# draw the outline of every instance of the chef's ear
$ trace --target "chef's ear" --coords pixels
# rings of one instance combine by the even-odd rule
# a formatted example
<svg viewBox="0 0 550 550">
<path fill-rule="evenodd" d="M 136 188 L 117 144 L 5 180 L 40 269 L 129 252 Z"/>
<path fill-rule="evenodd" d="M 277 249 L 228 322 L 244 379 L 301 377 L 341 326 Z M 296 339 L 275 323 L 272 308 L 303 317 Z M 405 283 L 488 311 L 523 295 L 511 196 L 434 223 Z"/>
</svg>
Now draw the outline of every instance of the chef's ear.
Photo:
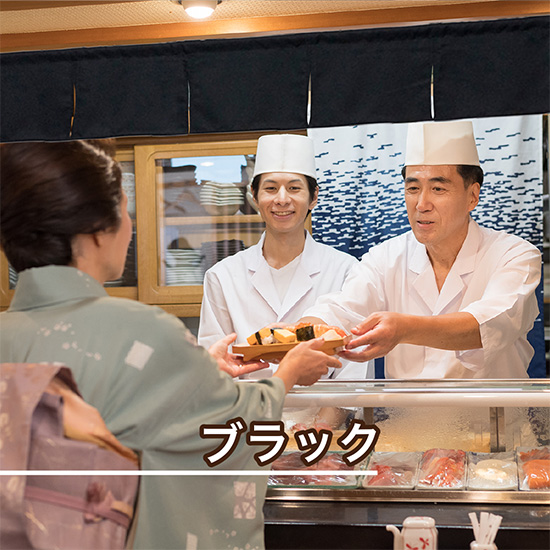
<svg viewBox="0 0 550 550">
<path fill-rule="evenodd" d="M 311 201 L 309 206 L 309 210 L 312 210 L 316 205 L 318 201 L 318 193 L 319 189 L 317 185 L 313 194 L 313 197 Z"/>
<path fill-rule="evenodd" d="M 254 201 L 255 204 L 258 205 L 257 197 L 259 189 L 260 182 L 262 177 L 262 174 L 258 174 L 260 175 L 255 176 L 251 182 L 248 185 L 249 192 Z"/>
<path fill-rule="evenodd" d="M 470 199 L 469 210 L 470 212 L 474 210 L 474 209 L 477 205 L 479 201 L 480 189 L 480 184 L 477 182 L 473 182 L 475 183 L 470 184 L 469 188 L 470 194 Z"/>
</svg>

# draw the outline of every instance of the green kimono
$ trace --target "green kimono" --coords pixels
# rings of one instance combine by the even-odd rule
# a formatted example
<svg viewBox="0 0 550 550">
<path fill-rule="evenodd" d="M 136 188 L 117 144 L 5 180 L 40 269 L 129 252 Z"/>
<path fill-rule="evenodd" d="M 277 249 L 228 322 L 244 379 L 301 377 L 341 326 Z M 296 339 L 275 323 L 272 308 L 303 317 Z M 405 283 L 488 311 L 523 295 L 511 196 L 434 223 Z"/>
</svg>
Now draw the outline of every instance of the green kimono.
<svg viewBox="0 0 550 550">
<path fill-rule="evenodd" d="M 285 392 L 282 380 L 273 378 L 253 383 L 235 383 L 229 375 L 220 371 L 214 361 L 179 320 L 160 309 L 129 300 L 109 297 L 97 280 L 72 267 L 49 266 L 22 271 L 10 309 L 0 315 L 0 361 L 5 362 L 58 362 L 70 367 L 84 399 L 99 410 L 109 428 L 123 444 L 141 452 L 143 470 L 209 470 L 202 456 L 216 448 L 222 441 L 200 438 L 199 428 L 205 424 L 220 425 L 240 416 L 249 427 L 252 420 L 276 420 L 280 418 Z M 263 476 L 199 476 L 143 476 L 141 480 L 138 523 L 134 547 L 145 549 L 245 549 L 263 548 L 263 505 L 267 478 Z M 247 445 L 243 433 L 236 448 L 217 469 L 248 470 L 259 469 L 252 455 L 264 449 Z"/>
</svg>

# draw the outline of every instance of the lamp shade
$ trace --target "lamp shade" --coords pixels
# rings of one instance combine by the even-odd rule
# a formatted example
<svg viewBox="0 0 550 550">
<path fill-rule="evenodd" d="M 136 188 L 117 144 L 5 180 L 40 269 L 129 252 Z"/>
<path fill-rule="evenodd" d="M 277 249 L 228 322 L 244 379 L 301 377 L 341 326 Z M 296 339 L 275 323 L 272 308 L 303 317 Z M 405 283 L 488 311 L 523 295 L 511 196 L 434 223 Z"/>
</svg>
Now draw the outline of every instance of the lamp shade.
<svg viewBox="0 0 550 550">
<path fill-rule="evenodd" d="M 181 4 L 187 14 L 191 17 L 198 19 L 203 19 L 209 17 L 214 11 L 218 3 L 218 0 L 181 0 Z"/>
</svg>

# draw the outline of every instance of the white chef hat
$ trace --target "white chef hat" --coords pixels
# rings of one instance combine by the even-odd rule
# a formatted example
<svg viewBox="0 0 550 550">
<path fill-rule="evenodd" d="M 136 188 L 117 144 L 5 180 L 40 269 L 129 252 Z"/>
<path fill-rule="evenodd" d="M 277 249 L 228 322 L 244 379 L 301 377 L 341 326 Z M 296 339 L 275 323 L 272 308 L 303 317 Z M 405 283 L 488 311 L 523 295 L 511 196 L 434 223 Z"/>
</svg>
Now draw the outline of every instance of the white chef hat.
<svg viewBox="0 0 550 550">
<path fill-rule="evenodd" d="M 446 121 L 444 122 L 435 122 L 413 123 L 409 124 L 407 139 L 405 165 L 469 165 L 480 166 L 473 130 L 472 121 Z"/>
<path fill-rule="evenodd" d="M 271 135 L 261 136 L 258 141 L 254 172 L 253 177 L 261 174 L 275 172 L 287 172 L 305 175 L 316 179 L 314 149 L 313 140 L 307 136 L 290 134 Z"/>
</svg>

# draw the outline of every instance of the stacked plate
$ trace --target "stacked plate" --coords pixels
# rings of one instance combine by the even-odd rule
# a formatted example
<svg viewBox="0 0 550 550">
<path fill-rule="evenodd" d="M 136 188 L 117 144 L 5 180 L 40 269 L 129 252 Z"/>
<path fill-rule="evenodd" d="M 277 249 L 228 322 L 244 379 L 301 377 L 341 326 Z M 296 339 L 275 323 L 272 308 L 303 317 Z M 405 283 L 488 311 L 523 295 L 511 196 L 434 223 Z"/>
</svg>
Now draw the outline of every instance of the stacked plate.
<svg viewBox="0 0 550 550">
<path fill-rule="evenodd" d="M 11 265 L 8 266 L 9 270 L 9 288 L 11 289 L 15 288 L 18 280 L 18 274 L 15 270 Z"/>
<path fill-rule="evenodd" d="M 197 186 L 174 185 L 164 187 L 164 215 L 168 217 L 172 216 L 203 216 L 207 214 L 204 208 L 200 203 L 200 188 Z"/>
<path fill-rule="evenodd" d="M 132 233 L 132 238 L 127 253 L 124 270 L 122 277 L 112 281 L 108 281 L 104 283 L 104 287 L 132 287 L 137 286 L 137 272 L 136 249 L 136 230 L 134 229 Z"/>
<path fill-rule="evenodd" d="M 226 240 L 214 241 L 202 243 L 201 248 L 203 259 L 203 264 L 205 272 L 216 263 L 226 257 L 245 249 L 244 242 L 240 240 L 232 239 L 228 239 Z"/>
<path fill-rule="evenodd" d="M 200 199 L 200 203 L 209 214 L 218 216 L 225 215 L 231 215 L 236 213 L 244 202 L 243 194 L 240 188 L 233 183 L 219 183 L 208 181 L 201 184 Z"/>
<path fill-rule="evenodd" d="M 203 281 L 203 266 L 202 262 L 203 258 L 201 251 L 190 249 L 168 249 L 165 256 L 166 266 L 166 285 L 202 285 Z"/>
</svg>

